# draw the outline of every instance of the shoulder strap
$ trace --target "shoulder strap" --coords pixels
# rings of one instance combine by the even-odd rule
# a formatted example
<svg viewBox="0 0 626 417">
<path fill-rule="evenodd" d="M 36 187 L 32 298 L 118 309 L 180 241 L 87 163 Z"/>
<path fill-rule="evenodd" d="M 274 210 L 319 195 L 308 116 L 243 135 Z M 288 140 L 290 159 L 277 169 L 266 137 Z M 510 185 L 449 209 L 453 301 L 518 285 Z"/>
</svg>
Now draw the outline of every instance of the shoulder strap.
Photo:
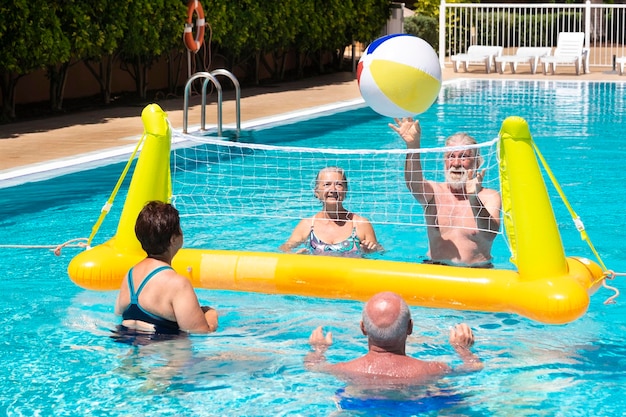
<svg viewBox="0 0 626 417">
<path fill-rule="evenodd" d="M 136 299 L 137 299 L 142 290 L 148 281 L 153 277 L 160 272 L 164 270 L 173 269 L 171 266 L 162 266 L 155 269 L 148 274 L 143 281 L 139 287 L 135 295 Z"/>
<path fill-rule="evenodd" d="M 134 267 L 131 267 L 127 274 L 128 285 L 129 287 L 131 304 L 136 303 L 137 301 L 137 294 L 135 293 L 133 280 L 132 279 L 132 272 Z"/>
</svg>

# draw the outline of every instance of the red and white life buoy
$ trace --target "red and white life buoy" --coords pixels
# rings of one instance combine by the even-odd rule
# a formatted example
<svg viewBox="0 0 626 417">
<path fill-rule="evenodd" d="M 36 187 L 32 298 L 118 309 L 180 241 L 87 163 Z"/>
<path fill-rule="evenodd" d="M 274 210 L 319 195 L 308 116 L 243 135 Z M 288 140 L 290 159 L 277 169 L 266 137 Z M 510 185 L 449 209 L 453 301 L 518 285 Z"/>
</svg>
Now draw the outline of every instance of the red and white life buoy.
<svg viewBox="0 0 626 417">
<path fill-rule="evenodd" d="M 199 1 L 197 0 L 193 0 L 188 3 L 188 12 L 187 19 L 184 30 L 184 43 L 187 49 L 193 53 L 197 53 L 202 45 L 204 40 L 205 25 L 205 21 L 203 9 Z M 198 15 L 195 24 L 197 30 L 195 38 L 194 38 L 192 30 L 194 26 L 192 20 L 194 12 Z"/>
</svg>

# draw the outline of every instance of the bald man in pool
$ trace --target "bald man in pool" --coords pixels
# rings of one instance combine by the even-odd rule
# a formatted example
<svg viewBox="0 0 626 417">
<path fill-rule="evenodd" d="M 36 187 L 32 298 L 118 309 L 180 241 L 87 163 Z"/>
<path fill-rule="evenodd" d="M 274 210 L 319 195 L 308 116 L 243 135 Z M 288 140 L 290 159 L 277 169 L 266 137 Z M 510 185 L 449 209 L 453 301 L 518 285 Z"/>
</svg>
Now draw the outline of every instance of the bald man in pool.
<svg viewBox="0 0 626 417">
<path fill-rule="evenodd" d="M 420 153 L 407 153 L 405 165 L 405 182 L 414 197 L 423 207 L 429 243 L 429 259 L 424 263 L 444 264 L 448 265 L 491 268 L 491 249 L 500 227 L 501 196 L 496 190 L 482 187 L 485 169 L 480 170 L 482 159 L 477 148 L 449 150 L 444 155 L 445 182 L 437 182 L 424 179 L 420 157 Z M 408 149 L 420 149 L 421 129 L 418 121 L 411 118 L 395 119 L 395 124 L 388 124 L 406 143 Z M 476 144 L 476 139 L 464 133 L 457 133 L 446 139 L 446 146 L 456 147 Z"/>
<path fill-rule="evenodd" d="M 365 355 L 347 362 L 332 364 L 326 362 L 325 352 L 332 343 L 332 335 L 329 331 L 325 336 L 321 327 L 316 328 L 311 335 L 309 341 L 313 350 L 305 358 L 306 369 L 331 373 L 350 380 L 374 379 L 378 382 L 421 382 L 453 372 L 466 372 L 481 370 L 484 366 L 477 356 L 469 350 L 474 343 L 474 334 L 467 324 L 459 324 L 450 330 L 449 342 L 464 363 L 453 370 L 448 364 L 438 361 L 426 361 L 407 356 L 405 351 L 407 338 L 413 332 L 413 323 L 407 303 L 397 294 L 392 292 L 382 292 L 375 295 L 365 304 L 360 325 L 362 333 L 368 338 L 368 351 Z"/>
</svg>

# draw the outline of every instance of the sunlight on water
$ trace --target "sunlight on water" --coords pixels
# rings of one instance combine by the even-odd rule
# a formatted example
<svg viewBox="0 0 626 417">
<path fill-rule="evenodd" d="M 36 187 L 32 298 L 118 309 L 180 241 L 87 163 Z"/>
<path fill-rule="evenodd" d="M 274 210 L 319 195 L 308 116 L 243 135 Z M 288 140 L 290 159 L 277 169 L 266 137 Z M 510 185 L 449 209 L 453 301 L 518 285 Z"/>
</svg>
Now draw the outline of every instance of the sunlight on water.
<svg viewBox="0 0 626 417">
<path fill-rule="evenodd" d="M 390 394 L 356 392 L 331 376 L 306 372 L 302 364 L 311 331 L 320 324 L 333 331 L 335 342 L 327 355 L 331 362 L 347 360 L 365 352 L 367 343 L 357 327 L 362 306 L 360 302 L 219 291 L 197 290 L 201 303 L 216 306 L 220 312 L 220 330 L 215 334 L 133 348 L 109 337 L 119 319 L 112 314 L 116 292 L 85 291 L 68 280 L 66 266 L 79 249 L 65 248 L 59 258 L 44 249 L 0 249 L 3 280 L 0 313 L 3 390 L 0 411 L 9 416 L 32 415 L 175 416 L 360 415 L 559 416 L 620 415 L 626 407 L 623 392 L 626 362 L 626 302 L 621 296 L 613 306 L 602 302 L 613 293 L 602 288 L 593 296 L 588 314 L 573 323 L 550 327 L 514 315 L 412 308 L 416 330 L 409 340 L 407 354 L 430 359 L 438 357 L 456 366 L 460 361 L 446 342 L 449 327 L 461 321 L 469 323 L 477 334 L 475 350 L 487 365 L 481 373 L 451 377 L 411 390 L 395 392 L 392 401 L 372 398 Z M 419 118 L 430 146 L 440 145 L 448 134 L 461 129 L 485 142 L 496 136 L 503 118 L 515 114 L 526 118 L 536 141 L 608 267 L 626 273 L 622 228 L 626 196 L 621 190 L 623 172 L 616 156 L 626 154 L 622 132 L 625 85 L 600 83 L 467 81 L 445 87 L 440 101 Z M 40 182 L 4 189 L 0 217 L 0 244 L 53 244 L 88 235 L 123 166 L 119 164 Z M 290 146 L 321 146 L 326 142 L 349 147 L 358 136 L 360 149 L 402 146 L 386 126 L 388 122 L 365 108 L 288 126 L 256 132 L 252 136 L 257 143 L 276 143 L 279 137 L 292 139 Z M 271 224 L 248 242 L 232 222 L 221 232 L 184 224 L 186 244 L 274 251 L 294 225 Z M 594 258 L 586 243 L 582 241 L 556 191 L 548 185 L 567 254 Z M 424 231 L 383 229 L 378 233 L 388 246 L 406 249 L 408 259 L 415 259 L 426 251 Z M 96 240 L 101 243 L 115 232 L 119 212 L 106 219 Z M 499 265 L 506 265 L 509 253 L 502 241 L 494 249 Z M 610 282 L 624 292 L 623 277 Z M 122 196 L 113 209 L 122 209 Z"/>
</svg>

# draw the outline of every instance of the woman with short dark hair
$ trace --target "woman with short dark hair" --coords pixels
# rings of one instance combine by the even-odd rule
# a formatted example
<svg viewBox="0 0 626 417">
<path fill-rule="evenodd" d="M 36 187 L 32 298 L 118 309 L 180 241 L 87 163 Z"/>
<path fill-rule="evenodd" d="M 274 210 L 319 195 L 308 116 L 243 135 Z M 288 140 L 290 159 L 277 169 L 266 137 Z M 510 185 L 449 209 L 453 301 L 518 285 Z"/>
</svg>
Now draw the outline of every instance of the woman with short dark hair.
<svg viewBox="0 0 626 417">
<path fill-rule="evenodd" d="M 146 204 L 139 214 L 135 226 L 135 233 L 147 256 L 130 270 L 122 283 L 115 307 L 115 313 L 123 318 L 122 327 L 143 332 L 162 334 L 197 333 L 209 333 L 215 331 L 218 325 L 217 311 L 209 307 L 201 307 L 191 282 L 185 277 L 175 272 L 171 265 L 172 259 L 182 246 L 183 238 L 178 211 L 170 204 L 157 201 L 153 201 Z"/>
</svg>

